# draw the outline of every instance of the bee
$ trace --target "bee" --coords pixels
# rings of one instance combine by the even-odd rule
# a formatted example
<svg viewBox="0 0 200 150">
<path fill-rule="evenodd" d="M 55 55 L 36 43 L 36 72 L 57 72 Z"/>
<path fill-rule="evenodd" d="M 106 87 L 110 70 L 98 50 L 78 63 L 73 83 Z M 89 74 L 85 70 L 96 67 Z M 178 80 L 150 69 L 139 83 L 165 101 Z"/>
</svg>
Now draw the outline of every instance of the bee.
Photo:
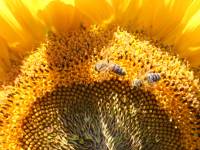
<svg viewBox="0 0 200 150">
<path fill-rule="evenodd" d="M 116 64 L 111 64 L 110 66 L 110 70 L 115 73 L 122 76 L 127 74 L 126 73 L 125 71 L 120 65 Z"/>
<path fill-rule="evenodd" d="M 148 73 L 146 76 L 147 81 L 150 83 L 154 83 L 160 80 L 161 79 L 161 75 L 158 73 Z"/>
<path fill-rule="evenodd" d="M 108 61 L 101 61 L 95 64 L 95 70 L 99 72 L 106 71 L 110 71 L 116 74 L 121 75 L 121 76 L 126 75 L 126 73 L 124 69 L 119 65 Z"/>
<path fill-rule="evenodd" d="M 137 88 L 141 87 L 143 83 L 141 79 L 134 79 L 132 85 L 132 86 Z"/>
</svg>

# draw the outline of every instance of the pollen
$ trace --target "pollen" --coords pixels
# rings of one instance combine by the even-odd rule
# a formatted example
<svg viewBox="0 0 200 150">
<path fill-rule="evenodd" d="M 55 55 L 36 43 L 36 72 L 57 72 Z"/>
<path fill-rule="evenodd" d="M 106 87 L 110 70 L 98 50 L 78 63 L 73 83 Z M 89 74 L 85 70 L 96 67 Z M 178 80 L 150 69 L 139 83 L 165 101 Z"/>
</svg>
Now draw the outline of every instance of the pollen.
<svg viewBox="0 0 200 150">
<path fill-rule="evenodd" d="M 145 32 L 141 31 L 136 31 L 132 32 L 124 27 L 120 27 L 116 25 L 94 25 L 86 28 L 81 27 L 79 30 L 60 33 L 48 33 L 46 37 L 46 41 L 23 60 L 20 72 L 12 86 L 6 86 L 0 94 L 2 100 L 0 108 L 0 149 L 31 149 L 35 150 L 44 149 L 64 149 L 68 150 L 83 149 L 107 149 L 111 150 L 115 149 L 120 150 L 124 149 L 131 150 L 161 149 L 164 150 L 182 149 L 194 150 L 198 148 L 200 131 L 199 130 L 200 87 L 197 75 L 195 76 L 188 63 L 177 56 L 170 53 L 174 47 L 165 45 L 147 36 Z M 156 74 L 159 79 L 154 82 L 148 82 L 147 76 L 150 74 Z M 136 86 L 132 83 L 136 80 L 140 81 L 140 86 Z M 94 69 L 102 62 L 101 69 Z"/>
</svg>

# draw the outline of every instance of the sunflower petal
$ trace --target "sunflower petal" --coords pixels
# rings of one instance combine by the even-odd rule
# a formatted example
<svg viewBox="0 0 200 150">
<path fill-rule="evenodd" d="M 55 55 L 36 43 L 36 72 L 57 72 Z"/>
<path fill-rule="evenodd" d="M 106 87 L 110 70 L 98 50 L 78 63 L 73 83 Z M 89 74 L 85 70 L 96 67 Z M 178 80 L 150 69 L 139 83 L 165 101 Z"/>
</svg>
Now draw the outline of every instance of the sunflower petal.
<svg viewBox="0 0 200 150">
<path fill-rule="evenodd" d="M 37 39 L 37 40 L 42 38 L 43 33 L 43 27 L 41 23 L 36 19 L 34 18 L 29 10 L 21 1 L 16 1 L 14 4 L 13 1 L 7 0 L 6 3 L 8 7 L 17 21 L 18 21 L 22 29 L 26 31 L 27 33 L 28 34 L 32 36 L 30 37 Z"/>
<path fill-rule="evenodd" d="M 42 10 L 39 13 L 40 18 L 43 19 L 47 26 L 48 26 L 53 30 L 55 30 L 59 32 L 65 32 L 75 28 L 80 27 L 81 23 L 86 24 L 89 22 L 87 18 L 82 14 L 72 5 L 66 4 L 64 2 L 56 1 L 52 1 Z"/>
<path fill-rule="evenodd" d="M 1 38 L 0 39 L 0 49 L 1 47 L 0 54 L 0 79 L 4 79 L 4 77 L 6 72 L 10 66 L 9 54 L 8 47 L 5 41 Z"/>
<path fill-rule="evenodd" d="M 56 1 L 52 1 L 44 8 L 45 9 L 39 12 L 39 16 L 44 20 L 47 25 L 48 26 L 52 27 L 61 32 L 67 31 L 72 25 L 72 22 L 74 14 L 74 7 L 70 5 L 67 5 L 62 2 Z"/>
<path fill-rule="evenodd" d="M 184 57 L 187 57 L 190 61 L 192 65 L 200 65 L 200 59 L 199 61 L 200 55 L 200 37 L 199 39 L 200 31 L 200 21 L 199 23 L 200 17 L 200 11 L 197 11 L 188 22 L 182 32 L 182 34 L 178 40 L 176 44 L 176 48 L 180 54 Z"/>
<path fill-rule="evenodd" d="M 11 65 L 11 60 L 20 61 L 21 61 L 22 57 L 19 57 L 24 55 L 29 51 L 31 51 L 34 47 L 38 45 L 45 36 L 44 31 L 44 25 L 36 18 L 30 13 L 31 11 L 24 4 L 24 3 L 18 0 L 14 2 L 9 0 L 5 1 L 0 1 L 0 27 L 1 25 L 0 32 L 0 49 L 1 47 L 0 54 L 1 52 L 0 61 L 1 75 L 0 80 L 2 80 L 4 75 L 6 74 L 6 71 L 10 71 Z"/>
<path fill-rule="evenodd" d="M 108 3 L 113 7 L 115 15 L 116 18 L 122 15 L 122 13 L 124 13 L 129 5 L 129 4 L 131 0 L 107 0 Z"/>
<path fill-rule="evenodd" d="M 84 14 L 88 16 L 92 21 L 96 23 L 100 23 L 104 21 L 110 20 L 113 16 L 113 10 L 111 6 L 110 7 L 109 3 L 104 0 L 98 1 L 100 0 L 76 0 L 75 2 L 75 6 Z"/>
<path fill-rule="evenodd" d="M 200 57 L 199 53 L 200 39 L 199 41 L 200 24 L 199 19 L 200 21 L 200 12 L 198 11 L 200 7 L 200 2 L 198 1 L 184 0 L 186 1 L 178 0 L 175 1 L 169 0 L 162 1 L 158 0 L 153 1 L 148 0 L 144 0 L 138 1 L 132 0 L 124 13 L 121 17 L 121 23 L 125 25 L 129 25 L 133 30 L 137 29 L 141 29 L 146 31 L 151 37 L 155 37 L 156 39 L 160 39 L 167 44 L 175 45 L 175 50 L 180 56 L 185 58 L 190 61 L 191 65 L 199 65 L 200 61 L 198 61 L 198 57 Z"/>
</svg>

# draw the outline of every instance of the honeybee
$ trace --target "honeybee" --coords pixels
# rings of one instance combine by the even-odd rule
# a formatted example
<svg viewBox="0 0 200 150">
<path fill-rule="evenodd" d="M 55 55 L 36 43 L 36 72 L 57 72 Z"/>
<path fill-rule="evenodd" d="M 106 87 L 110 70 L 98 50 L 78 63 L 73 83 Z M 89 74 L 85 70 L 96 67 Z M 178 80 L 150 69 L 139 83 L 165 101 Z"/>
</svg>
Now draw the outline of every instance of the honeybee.
<svg viewBox="0 0 200 150">
<path fill-rule="evenodd" d="M 150 83 L 154 83 L 160 80 L 161 79 L 161 75 L 158 73 L 148 73 L 146 76 L 147 81 Z"/>
<path fill-rule="evenodd" d="M 111 64 L 110 66 L 110 70 L 115 73 L 119 75 L 126 75 L 126 72 L 125 71 L 120 65 L 116 64 Z"/>
<path fill-rule="evenodd" d="M 99 61 L 101 62 L 97 62 L 95 65 L 95 70 L 99 72 L 106 71 L 110 71 L 116 74 L 121 75 L 121 76 L 126 75 L 126 73 L 124 69 L 119 65 L 112 62 L 106 61 Z"/>
</svg>

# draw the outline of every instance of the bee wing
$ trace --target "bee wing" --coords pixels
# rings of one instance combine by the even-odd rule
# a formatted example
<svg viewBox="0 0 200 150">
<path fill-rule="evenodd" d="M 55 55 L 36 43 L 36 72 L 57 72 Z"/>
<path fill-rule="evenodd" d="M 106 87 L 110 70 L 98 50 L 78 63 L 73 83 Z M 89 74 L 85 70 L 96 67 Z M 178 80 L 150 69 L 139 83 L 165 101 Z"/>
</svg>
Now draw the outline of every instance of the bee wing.
<svg viewBox="0 0 200 150">
<path fill-rule="evenodd" d="M 133 82 L 133 87 L 137 87 L 138 88 L 142 86 L 142 80 L 138 79 L 134 79 Z"/>
<path fill-rule="evenodd" d="M 104 61 L 100 62 L 97 62 L 95 65 L 95 70 L 100 72 L 101 71 L 105 71 L 108 67 L 109 66 L 108 62 Z"/>
</svg>

